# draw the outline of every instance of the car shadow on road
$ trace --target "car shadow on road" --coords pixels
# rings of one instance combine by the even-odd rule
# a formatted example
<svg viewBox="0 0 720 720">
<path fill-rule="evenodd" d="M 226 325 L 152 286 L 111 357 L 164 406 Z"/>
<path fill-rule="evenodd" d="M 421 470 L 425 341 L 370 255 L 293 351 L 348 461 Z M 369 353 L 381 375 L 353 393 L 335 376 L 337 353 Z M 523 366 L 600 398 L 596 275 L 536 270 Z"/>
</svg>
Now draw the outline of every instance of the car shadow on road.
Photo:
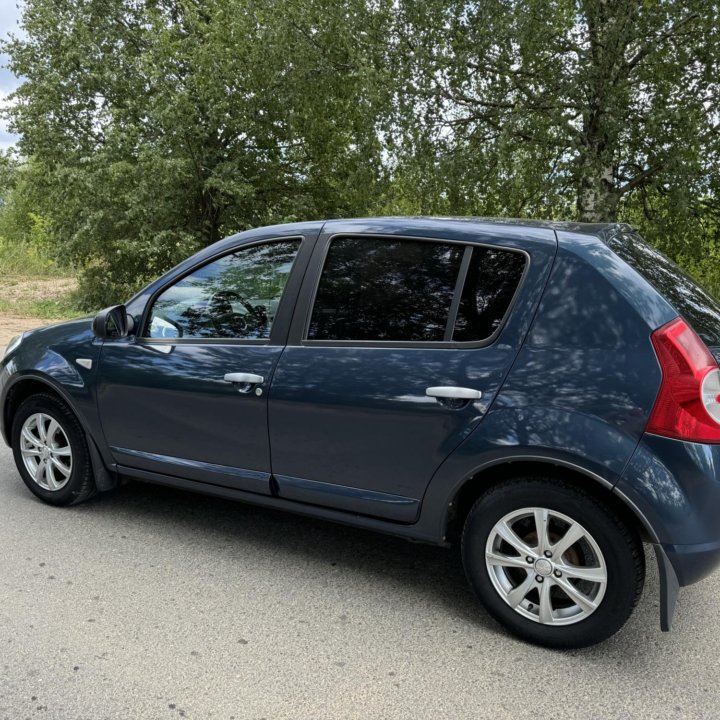
<svg viewBox="0 0 720 720">
<path fill-rule="evenodd" d="M 468 622 L 494 633 L 502 633 L 501 629 L 479 604 L 467 585 L 457 548 L 443 548 L 410 542 L 403 539 L 281 511 L 139 482 L 131 482 L 114 492 L 98 496 L 95 500 L 77 508 L 89 512 L 106 514 L 133 524 L 161 527 L 164 535 L 186 541 L 191 537 L 193 543 L 205 543 L 212 552 L 239 558 L 259 549 L 263 558 L 278 556 L 295 559 L 299 565 L 312 564 L 316 569 L 324 564 L 333 572 L 338 567 L 373 579 L 382 578 L 401 587 L 417 600 L 425 603 L 425 598 L 462 621 Z"/>
<path fill-rule="evenodd" d="M 502 636 L 508 642 L 530 647 L 506 633 L 486 612 L 467 585 L 457 547 L 448 549 L 409 542 L 403 539 L 277 510 L 139 482 L 131 482 L 115 491 L 101 494 L 89 502 L 63 510 L 71 515 L 91 515 L 108 529 L 108 538 L 133 537 L 141 541 L 145 532 L 178 546 L 203 544 L 202 550 L 218 560 L 241 563 L 252 556 L 254 561 L 278 563 L 278 573 L 286 571 L 289 558 L 297 567 L 308 568 L 313 575 L 320 573 L 319 592 L 328 586 L 322 579 L 322 567 L 327 566 L 329 582 L 337 578 L 338 569 L 357 576 L 370 594 L 377 582 L 398 589 L 398 601 L 424 607 L 492 636 Z M 570 651 L 534 650 L 583 658 L 599 668 L 623 668 L 625 672 L 642 674 L 653 656 L 653 646 L 661 655 L 682 642 L 682 632 L 667 635 L 659 631 L 658 576 L 652 553 L 646 553 L 648 571 L 645 588 L 640 604 L 623 630 L 599 646 Z M 694 608 L 682 604 L 675 618 L 682 617 L 682 625 L 693 623 Z M 17 486 L 17 493 L 25 495 L 25 490 Z"/>
</svg>

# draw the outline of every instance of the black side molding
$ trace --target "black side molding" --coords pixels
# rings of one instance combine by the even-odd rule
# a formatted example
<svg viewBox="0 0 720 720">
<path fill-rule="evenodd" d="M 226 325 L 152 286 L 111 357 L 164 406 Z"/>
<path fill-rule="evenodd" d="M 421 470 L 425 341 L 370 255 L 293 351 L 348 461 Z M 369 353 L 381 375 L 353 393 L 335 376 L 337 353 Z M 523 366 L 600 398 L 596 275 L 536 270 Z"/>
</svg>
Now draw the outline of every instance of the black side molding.
<svg viewBox="0 0 720 720">
<path fill-rule="evenodd" d="M 380 518 L 386 520 L 410 524 L 415 522 L 419 514 L 420 500 L 386 493 L 282 475 L 274 474 L 279 498 Z"/>
</svg>

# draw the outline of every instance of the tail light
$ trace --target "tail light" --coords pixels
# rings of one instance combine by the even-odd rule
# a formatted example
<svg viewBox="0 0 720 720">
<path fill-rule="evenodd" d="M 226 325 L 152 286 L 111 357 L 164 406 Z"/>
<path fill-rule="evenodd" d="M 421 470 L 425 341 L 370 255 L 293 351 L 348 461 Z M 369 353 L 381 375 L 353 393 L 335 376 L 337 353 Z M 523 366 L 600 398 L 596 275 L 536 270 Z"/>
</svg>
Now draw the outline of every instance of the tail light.
<svg viewBox="0 0 720 720">
<path fill-rule="evenodd" d="M 651 337 L 662 371 L 662 383 L 647 428 L 647 432 L 672 438 L 701 443 L 720 443 L 720 368 L 707 347 L 694 331 L 682 318 L 677 318 L 654 332 Z"/>
</svg>

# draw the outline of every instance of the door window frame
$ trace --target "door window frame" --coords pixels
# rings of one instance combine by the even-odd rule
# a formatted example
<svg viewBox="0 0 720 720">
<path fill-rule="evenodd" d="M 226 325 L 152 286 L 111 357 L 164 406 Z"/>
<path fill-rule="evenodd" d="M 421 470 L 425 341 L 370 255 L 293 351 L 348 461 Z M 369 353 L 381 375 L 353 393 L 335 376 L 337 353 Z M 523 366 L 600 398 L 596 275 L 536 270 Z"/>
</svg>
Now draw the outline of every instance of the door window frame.
<svg viewBox="0 0 720 720">
<path fill-rule="evenodd" d="M 456 240 L 434 237 L 397 234 L 350 232 L 339 232 L 319 238 L 297 301 L 297 308 L 304 308 L 304 314 L 296 311 L 286 343 L 290 346 L 331 347 L 354 347 L 441 349 L 469 349 L 487 347 L 495 342 L 506 326 L 521 293 L 530 269 L 531 256 L 525 249 L 499 244 Z M 464 246 L 465 251 L 462 257 L 453 293 L 444 339 L 440 341 L 355 340 L 324 340 L 307 338 L 320 283 L 332 242 L 344 238 L 365 238 L 392 241 L 405 240 Z M 471 261 L 472 249 L 476 247 L 518 253 L 525 257 L 525 266 L 510 303 L 498 327 L 492 335 L 480 341 L 452 341 L 463 289 Z"/>
<path fill-rule="evenodd" d="M 136 344 L 161 345 L 169 346 L 176 345 L 285 345 L 299 291 L 317 237 L 308 238 L 304 235 L 287 235 L 251 240 L 219 251 L 171 278 L 152 292 L 144 307 L 139 325 L 139 331 L 133 336 Z M 161 294 L 191 274 L 216 261 L 250 248 L 279 242 L 298 242 L 298 249 L 291 269 L 279 300 L 277 312 L 268 338 L 153 338 L 142 334 L 148 331 L 151 311 L 155 302 Z"/>
</svg>

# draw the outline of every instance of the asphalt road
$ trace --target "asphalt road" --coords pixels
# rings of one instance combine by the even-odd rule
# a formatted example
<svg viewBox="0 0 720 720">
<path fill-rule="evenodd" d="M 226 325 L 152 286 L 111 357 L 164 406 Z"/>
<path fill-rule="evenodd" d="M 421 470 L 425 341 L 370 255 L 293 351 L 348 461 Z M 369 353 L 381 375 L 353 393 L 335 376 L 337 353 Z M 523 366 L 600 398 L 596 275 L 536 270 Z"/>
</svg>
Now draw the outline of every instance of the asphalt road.
<svg viewBox="0 0 720 720">
<path fill-rule="evenodd" d="M 662 634 L 658 627 L 657 574 L 652 564 L 642 602 L 624 631 L 595 649 L 563 653 L 538 649 L 510 638 L 484 613 L 468 591 L 455 553 L 272 511 L 136 483 L 69 510 L 46 507 L 27 491 L 14 468 L 10 451 L 1 446 L 0 465 L 0 719 L 32 718 L 75 719 L 206 718 L 240 719 L 463 718 L 717 718 L 720 714 L 720 634 L 718 630 L 720 574 L 682 592 L 673 634 Z"/>
</svg>

